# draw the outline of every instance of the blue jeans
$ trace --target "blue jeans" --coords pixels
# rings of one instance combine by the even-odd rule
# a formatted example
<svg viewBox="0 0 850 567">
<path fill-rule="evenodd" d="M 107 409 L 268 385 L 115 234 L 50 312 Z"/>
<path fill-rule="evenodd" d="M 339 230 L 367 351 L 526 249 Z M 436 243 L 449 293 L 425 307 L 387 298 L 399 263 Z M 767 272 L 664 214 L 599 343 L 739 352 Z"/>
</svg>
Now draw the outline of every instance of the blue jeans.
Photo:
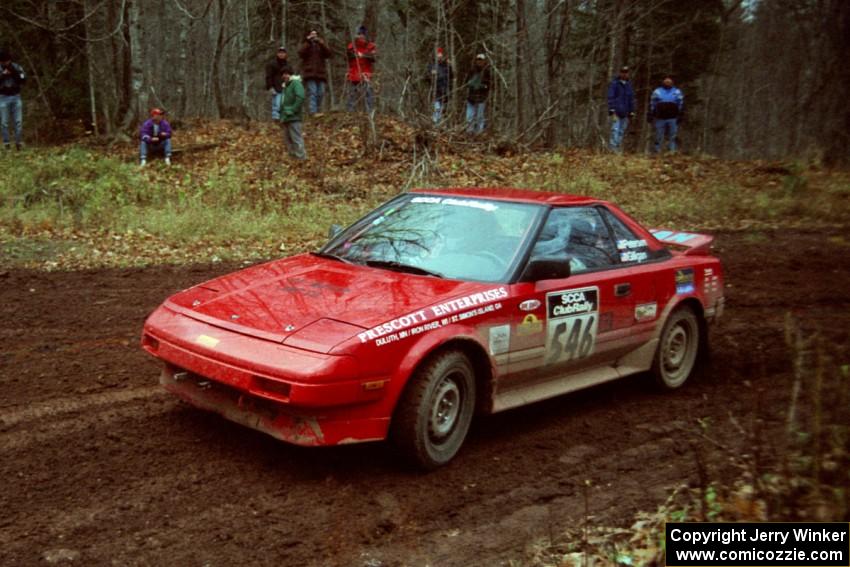
<svg viewBox="0 0 850 567">
<path fill-rule="evenodd" d="M 281 92 L 276 92 L 271 98 L 272 110 L 271 108 L 272 121 L 279 121 L 280 117 L 280 107 L 282 99 L 283 93 Z"/>
<path fill-rule="evenodd" d="M 440 100 L 435 100 L 433 104 L 433 110 L 432 119 L 434 124 L 438 125 L 442 119 L 445 104 Z"/>
<path fill-rule="evenodd" d="M 284 141 L 289 155 L 297 159 L 302 160 L 307 158 L 303 137 L 302 126 L 302 121 L 283 122 L 284 130 Z"/>
<path fill-rule="evenodd" d="M 167 138 L 157 143 L 155 143 L 142 141 L 140 145 L 140 160 L 146 160 L 149 154 L 159 153 L 163 153 L 165 157 L 171 157 L 172 151 L 171 138 Z"/>
<path fill-rule="evenodd" d="M 486 101 L 475 103 L 467 101 L 466 113 L 467 133 L 481 134 L 485 129 L 486 127 L 485 113 L 486 109 Z"/>
<path fill-rule="evenodd" d="M 612 121 L 611 131 L 609 143 L 609 149 L 616 152 L 622 152 L 621 144 L 629 123 L 629 117 L 618 118 Z"/>
<path fill-rule="evenodd" d="M 362 81 L 357 83 L 351 82 L 347 82 L 348 90 L 348 94 L 347 107 L 348 111 L 354 111 L 361 99 L 365 99 L 365 104 L 366 112 L 372 112 L 374 94 L 370 81 Z"/>
<path fill-rule="evenodd" d="M 2 130 L 2 140 L 5 145 L 10 144 L 9 133 L 9 126 L 10 116 L 14 123 L 15 143 L 19 145 L 22 143 L 22 103 L 20 95 L 0 95 L 0 130 Z"/>
<path fill-rule="evenodd" d="M 320 111 L 322 104 L 325 88 L 325 81 L 309 79 L 305 81 L 308 101 L 308 110 L 309 114 L 314 114 Z"/>
<path fill-rule="evenodd" d="M 665 135 L 666 134 L 668 138 L 668 147 L 669 151 L 674 152 L 677 150 L 677 145 L 676 141 L 678 129 L 677 119 L 656 119 L 654 124 L 656 132 L 654 148 L 654 153 L 660 152 L 664 141 Z"/>
</svg>

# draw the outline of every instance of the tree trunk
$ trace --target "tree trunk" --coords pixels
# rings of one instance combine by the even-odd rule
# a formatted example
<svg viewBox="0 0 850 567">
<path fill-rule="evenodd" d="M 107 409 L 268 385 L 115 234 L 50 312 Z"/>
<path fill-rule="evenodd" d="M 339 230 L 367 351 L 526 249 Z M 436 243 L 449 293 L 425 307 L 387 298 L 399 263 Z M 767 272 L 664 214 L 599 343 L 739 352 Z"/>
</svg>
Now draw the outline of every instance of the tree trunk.
<svg viewBox="0 0 850 567">
<path fill-rule="evenodd" d="M 545 16 L 552 25 L 546 26 L 544 44 L 545 42 L 547 107 L 551 109 L 552 118 L 546 123 L 546 145 L 552 147 L 558 142 L 558 123 L 562 110 L 562 98 L 560 90 L 562 64 L 563 58 L 561 52 L 564 44 L 569 34 L 572 1 L 547 0 L 545 7 Z"/>
<path fill-rule="evenodd" d="M 140 0 L 128 0 L 127 19 L 127 30 L 129 38 L 129 47 L 128 52 L 130 85 L 128 106 L 121 125 L 121 130 L 127 130 L 138 120 L 142 117 L 147 109 L 147 93 L 144 82 L 144 60 L 142 50 L 142 40 Z"/>
<path fill-rule="evenodd" d="M 191 25 L 191 20 L 189 16 L 185 14 L 181 14 L 178 25 L 179 27 L 178 37 L 179 53 L 178 57 L 180 70 L 177 76 L 177 80 L 175 86 L 175 90 L 177 97 L 177 112 L 179 116 L 186 116 L 188 98 L 187 91 L 187 78 L 189 74 L 188 57 L 188 48 L 189 36 Z"/>
<path fill-rule="evenodd" d="M 821 119 L 825 122 L 824 159 L 828 165 L 847 165 L 850 161 L 850 105 L 847 104 L 848 94 L 845 59 L 850 50 L 850 5 L 844 0 L 829 0 L 823 18 L 824 27 L 827 31 L 823 40 L 825 44 L 823 81 L 826 91 L 831 94 L 821 98 L 821 102 L 824 106 Z"/>
<path fill-rule="evenodd" d="M 280 41 L 280 45 L 285 46 L 287 45 L 287 30 L 288 20 L 287 16 L 288 6 L 288 0 L 281 0 L 281 26 Z"/>
<path fill-rule="evenodd" d="M 244 1 L 243 10 L 243 17 L 242 21 L 243 27 L 240 34 L 239 49 L 239 65 L 241 77 L 241 114 L 248 117 L 249 96 L 248 98 L 249 86 L 249 77 L 248 73 L 249 65 L 249 59 L 251 40 L 251 22 L 249 12 L 249 3 Z"/>
<path fill-rule="evenodd" d="M 331 108 L 335 108 L 335 92 L 332 71 L 333 67 L 330 63 L 330 59 L 325 59 L 325 66 L 327 78 L 327 82 L 326 84 Z M 327 22 L 327 18 L 325 0 L 320 0 L 320 11 L 322 31 L 322 36 L 326 43 L 329 39 L 329 31 Z"/>
<path fill-rule="evenodd" d="M 89 90 L 91 121 L 94 134 L 99 137 L 100 133 L 98 122 L 95 85 L 96 81 L 94 54 L 94 46 L 91 40 L 92 36 L 92 25 L 91 18 L 86 21 L 85 27 L 86 41 L 85 39 Z M 90 0 L 84 0 L 83 7 L 85 13 L 89 13 L 90 9 Z"/>
<path fill-rule="evenodd" d="M 211 74 L 210 79 L 213 98 L 217 112 L 219 118 L 228 115 L 222 92 L 220 81 L 220 64 L 224 46 L 224 35 L 226 12 L 229 6 L 227 0 L 217 0 L 218 12 L 218 26 L 214 52 L 213 53 Z"/>
<path fill-rule="evenodd" d="M 517 136 L 523 135 L 527 127 L 526 108 L 528 101 L 527 94 L 529 85 L 528 72 L 530 62 L 528 58 L 528 39 L 525 0 L 516 0 L 516 13 L 515 70 L 516 122 L 516 132 Z"/>
<path fill-rule="evenodd" d="M 380 0 L 365 0 L 363 24 L 367 28 L 371 41 L 377 41 L 378 33 L 377 35 L 379 8 Z"/>
</svg>

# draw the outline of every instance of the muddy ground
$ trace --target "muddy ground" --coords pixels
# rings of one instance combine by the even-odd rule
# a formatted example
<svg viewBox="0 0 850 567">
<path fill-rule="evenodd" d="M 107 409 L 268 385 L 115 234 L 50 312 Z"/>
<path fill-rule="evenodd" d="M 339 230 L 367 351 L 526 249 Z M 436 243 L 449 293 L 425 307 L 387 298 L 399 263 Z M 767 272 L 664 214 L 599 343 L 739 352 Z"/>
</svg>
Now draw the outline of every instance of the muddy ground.
<svg viewBox="0 0 850 567">
<path fill-rule="evenodd" d="M 726 264 L 728 305 L 725 319 L 712 330 L 713 360 L 698 379 L 674 394 L 656 394 L 644 377 L 636 377 L 477 421 L 459 457 L 449 466 L 427 475 L 405 469 L 383 443 L 314 450 L 293 447 L 180 403 L 157 387 L 158 365 L 138 348 L 139 331 L 146 315 L 168 294 L 231 269 L 235 266 L 153 268 L 144 270 L 56 273 L 9 271 L 0 273 L 0 479 L 0 565 L 36 565 L 69 560 L 85 565 L 494 565 L 527 562 L 529 546 L 585 521 L 584 481 L 591 480 L 588 501 L 592 523 L 628 527 L 635 511 L 656 509 L 677 485 L 696 482 L 696 462 L 686 440 L 700 419 L 717 442 L 746 451 L 744 437 L 729 416 L 744 424 L 756 413 L 766 419 L 768 429 L 781 430 L 792 365 L 782 336 L 786 313 L 791 311 L 808 331 L 820 330 L 846 357 L 850 317 L 850 248 L 840 231 L 802 232 L 720 233 L 717 250 Z M 709 468 L 717 480 L 733 473 L 718 462 Z"/>
</svg>

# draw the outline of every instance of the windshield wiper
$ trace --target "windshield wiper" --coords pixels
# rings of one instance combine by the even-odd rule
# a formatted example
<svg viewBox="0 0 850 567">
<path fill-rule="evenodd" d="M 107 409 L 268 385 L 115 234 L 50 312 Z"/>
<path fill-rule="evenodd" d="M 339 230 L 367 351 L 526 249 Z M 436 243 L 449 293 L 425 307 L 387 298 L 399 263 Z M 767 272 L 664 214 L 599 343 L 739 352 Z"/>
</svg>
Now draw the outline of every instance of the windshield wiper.
<svg viewBox="0 0 850 567">
<path fill-rule="evenodd" d="M 341 256 L 330 253 L 324 252 L 311 252 L 312 255 L 323 258 L 334 260 L 348 264 L 353 264 L 353 262 Z"/>
<path fill-rule="evenodd" d="M 402 263 L 396 261 L 378 260 L 367 260 L 365 265 L 372 267 L 384 268 L 402 272 L 406 272 L 415 274 L 432 276 L 440 278 L 444 277 L 442 274 L 425 269 L 420 267 Z"/>
</svg>

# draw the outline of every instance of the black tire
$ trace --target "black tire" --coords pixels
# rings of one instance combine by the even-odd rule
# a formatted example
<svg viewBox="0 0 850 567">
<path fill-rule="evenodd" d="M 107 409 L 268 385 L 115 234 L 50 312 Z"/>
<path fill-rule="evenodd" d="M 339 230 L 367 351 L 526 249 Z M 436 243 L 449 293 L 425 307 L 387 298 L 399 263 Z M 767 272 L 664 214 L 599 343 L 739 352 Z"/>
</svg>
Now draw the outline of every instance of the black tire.
<svg viewBox="0 0 850 567">
<path fill-rule="evenodd" d="M 425 362 L 412 376 L 403 393 L 395 412 L 390 434 L 392 441 L 401 453 L 419 467 L 430 470 L 448 463 L 458 452 L 468 432 L 475 408 L 475 375 L 470 361 L 462 352 L 451 350 L 437 354 Z"/>
<path fill-rule="evenodd" d="M 664 390 L 672 390 L 681 387 L 688 379 L 693 372 L 703 341 L 701 334 L 701 326 L 696 315 L 690 307 L 684 306 L 674 310 L 665 323 L 655 355 L 651 371 L 657 385 Z"/>
</svg>

